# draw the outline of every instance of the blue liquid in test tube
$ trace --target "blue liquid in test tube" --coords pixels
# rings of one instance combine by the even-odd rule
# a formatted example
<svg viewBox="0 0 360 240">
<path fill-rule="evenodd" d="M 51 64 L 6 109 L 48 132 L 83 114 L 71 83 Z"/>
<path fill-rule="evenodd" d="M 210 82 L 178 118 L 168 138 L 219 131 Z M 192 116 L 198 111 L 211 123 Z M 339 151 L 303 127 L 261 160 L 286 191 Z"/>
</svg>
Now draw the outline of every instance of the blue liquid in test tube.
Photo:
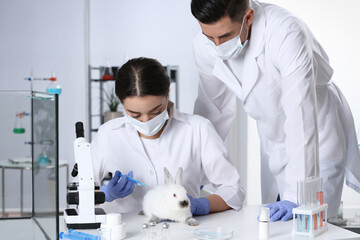
<svg viewBox="0 0 360 240">
<path fill-rule="evenodd" d="M 297 217 L 297 230 L 298 232 L 302 232 L 303 230 L 303 216 L 302 214 L 298 214 Z"/>
</svg>

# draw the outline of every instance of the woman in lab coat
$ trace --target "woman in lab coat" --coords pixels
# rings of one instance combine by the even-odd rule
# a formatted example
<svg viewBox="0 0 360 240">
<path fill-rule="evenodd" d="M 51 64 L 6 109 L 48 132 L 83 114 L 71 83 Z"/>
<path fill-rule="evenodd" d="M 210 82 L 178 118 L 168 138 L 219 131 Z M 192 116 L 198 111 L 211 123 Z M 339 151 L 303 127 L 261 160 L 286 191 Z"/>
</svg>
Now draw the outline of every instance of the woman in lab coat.
<svg viewBox="0 0 360 240">
<path fill-rule="evenodd" d="M 340 203 L 345 173 L 348 186 L 360 192 L 360 157 L 357 145 L 352 115 L 346 100 L 341 92 L 331 79 L 333 72 L 327 55 L 305 24 L 286 10 L 274 5 L 245 0 L 232 1 L 210 0 L 192 0 L 191 7 L 192 13 L 199 22 L 202 31 L 197 34 L 194 40 L 194 55 L 200 75 L 198 96 L 194 112 L 207 118 L 212 122 L 220 136 L 225 139 L 229 132 L 236 108 L 236 98 L 241 99 L 245 111 L 256 120 L 261 144 L 261 167 L 262 203 L 275 202 L 279 194 L 282 201 L 270 205 L 271 209 L 272 221 L 292 219 L 291 213 L 297 202 L 297 181 L 306 177 L 320 174 L 324 181 L 324 200 L 329 204 L 328 217 L 336 215 Z M 315 159 L 319 159 L 320 169 L 316 168 Z"/>
<path fill-rule="evenodd" d="M 202 215 L 212 212 L 222 211 L 231 208 L 237 210 L 241 208 L 244 198 L 244 191 L 239 182 L 239 175 L 230 161 L 222 140 L 208 120 L 202 117 L 179 112 L 168 99 L 170 81 L 162 65 L 154 59 L 138 58 L 127 61 L 118 72 L 115 84 L 116 94 L 122 102 L 125 113 L 125 117 L 114 119 L 100 126 L 96 136 L 92 143 L 92 156 L 95 182 L 100 182 L 108 172 L 112 172 L 114 176 L 107 185 L 102 186 L 101 191 L 104 191 L 108 202 L 115 200 L 119 212 L 129 212 L 141 210 L 143 197 L 149 188 L 164 183 L 164 167 L 168 168 L 173 177 L 180 166 L 183 170 L 183 185 L 187 190 L 191 203 L 191 212 L 196 215 Z M 200 196 L 200 186 L 208 183 L 212 184 L 216 189 L 214 193 L 204 198 Z M 149 186 L 136 186 L 128 180 L 126 175 L 120 178 L 117 170 L 140 181 L 145 183 Z"/>
</svg>

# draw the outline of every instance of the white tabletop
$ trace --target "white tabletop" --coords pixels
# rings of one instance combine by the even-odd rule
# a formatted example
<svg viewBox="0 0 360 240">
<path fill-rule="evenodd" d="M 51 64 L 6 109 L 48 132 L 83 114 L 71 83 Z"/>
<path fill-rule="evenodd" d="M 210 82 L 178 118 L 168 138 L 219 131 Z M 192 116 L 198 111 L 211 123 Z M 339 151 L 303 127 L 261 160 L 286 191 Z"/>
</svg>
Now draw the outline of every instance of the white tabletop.
<svg viewBox="0 0 360 240">
<path fill-rule="evenodd" d="M 224 212 L 195 217 L 199 221 L 199 226 L 195 227 L 189 226 L 183 223 L 178 223 L 170 222 L 170 231 L 171 239 L 174 240 L 194 239 L 193 236 L 194 230 L 198 228 L 213 227 L 229 228 L 232 229 L 234 234 L 232 239 L 258 239 L 258 223 L 257 218 L 260 206 L 246 206 L 237 212 L 230 210 Z M 141 216 L 136 213 L 126 213 L 122 215 L 122 220 L 126 225 L 126 239 L 140 239 L 141 234 L 140 230 L 143 223 L 147 220 L 145 216 Z M 278 222 L 270 223 L 270 239 L 284 240 L 295 239 L 309 239 L 308 237 L 298 236 L 294 236 L 291 234 L 292 228 L 292 221 L 284 222 Z M 342 239 L 360 239 L 360 235 L 336 226 L 328 224 L 328 231 L 315 238 L 321 240 Z M 67 232 L 66 224 L 61 216 L 60 223 L 60 231 Z M 78 230 L 80 231 L 96 235 L 96 230 Z M 157 228 L 160 235 L 161 224 L 158 224 Z"/>
<path fill-rule="evenodd" d="M 258 239 L 258 225 L 257 218 L 259 206 L 246 206 L 238 212 L 231 210 L 219 213 L 206 215 L 207 216 L 196 217 L 199 223 L 198 227 L 192 227 L 182 223 L 170 222 L 170 234 L 172 240 L 194 239 L 193 234 L 194 230 L 198 228 L 213 227 L 229 228 L 233 230 L 234 234 L 233 239 Z M 17 220 L 0 220 L 0 231 L 1 235 L 0 239 L 10 239 L 14 240 L 31 239 L 39 240 L 43 239 L 41 232 L 31 220 Z M 136 213 L 127 213 L 122 215 L 122 220 L 126 225 L 126 239 L 140 239 L 140 231 L 142 223 L 147 221 L 145 216 L 141 216 Z M 308 237 L 296 236 L 291 235 L 292 225 L 292 221 L 280 222 L 270 223 L 270 239 L 283 240 L 296 239 L 309 239 Z M 328 224 L 328 231 L 316 237 L 317 240 L 348 239 L 360 239 L 360 235 L 336 226 Z M 49 222 L 42 218 L 41 223 L 44 229 L 53 229 L 54 219 L 49 219 Z M 66 225 L 62 216 L 60 218 L 60 231 L 67 232 Z M 80 231 L 96 235 L 96 230 L 80 230 Z M 160 230 L 162 224 L 158 224 L 157 229 Z M 49 236 L 54 236 L 50 232 Z"/>
</svg>

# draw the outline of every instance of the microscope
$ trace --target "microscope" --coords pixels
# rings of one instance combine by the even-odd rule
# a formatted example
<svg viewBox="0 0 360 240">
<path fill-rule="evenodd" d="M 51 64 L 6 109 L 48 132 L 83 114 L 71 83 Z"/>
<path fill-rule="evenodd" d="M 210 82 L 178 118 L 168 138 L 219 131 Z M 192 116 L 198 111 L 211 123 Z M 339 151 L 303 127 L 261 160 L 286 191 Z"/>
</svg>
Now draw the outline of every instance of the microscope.
<svg viewBox="0 0 360 240">
<path fill-rule="evenodd" d="M 106 214 L 104 210 L 100 208 L 94 208 L 95 204 L 101 204 L 105 202 L 105 196 L 104 192 L 95 191 L 100 189 L 99 186 L 95 186 L 94 182 L 93 171 L 91 156 L 91 145 L 84 137 L 84 129 L 82 121 L 75 124 L 76 132 L 76 139 L 74 142 L 75 165 L 71 174 L 74 177 L 78 176 L 79 182 L 73 182 L 68 184 L 67 203 L 70 205 L 75 205 L 74 208 L 65 209 L 64 214 L 64 219 L 67 225 L 67 228 L 78 229 L 93 229 L 100 228 L 101 223 L 105 221 Z"/>
</svg>

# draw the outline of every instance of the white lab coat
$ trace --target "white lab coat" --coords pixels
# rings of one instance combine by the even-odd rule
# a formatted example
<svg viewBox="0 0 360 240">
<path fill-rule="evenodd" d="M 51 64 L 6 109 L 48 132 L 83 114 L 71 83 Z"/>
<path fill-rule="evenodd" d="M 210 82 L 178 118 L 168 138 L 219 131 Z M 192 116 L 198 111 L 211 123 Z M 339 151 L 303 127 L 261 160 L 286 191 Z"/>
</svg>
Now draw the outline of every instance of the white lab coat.
<svg viewBox="0 0 360 240">
<path fill-rule="evenodd" d="M 237 211 L 241 208 L 244 198 L 244 191 L 240 184 L 240 179 L 237 171 L 230 161 L 222 140 L 210 122 L 201 116 L 191 115 L 182 113 L 173 108 L 170 112 L 170 118 L 159 139 L 156 159 L 151 161 L 147 155 L 137 131 L 128 123 L 125 117 L 112 120 L 100 126 L 96 137 L 92 142 L 92 157 L 95 181 L 100 182 L 109 171 L 113 173 L 118 170 L 125 174 L 132 170 L 135 178 L 145 183 L 151 187 L 164 183 L 164 167 L 167 167 L 174 178 L 179 167 L 183 167 L 183 184 L 189 194 L 195 197 L 200 197 L 200 186 L 210 183 L 217 189 L 214 193 L 219 195 L 231 207 Z M 150 188 L 135 186 L 133 193 L 124 198 L 115 200 L 119 212 L 130 212 L 142 210 L 142 203 L 144 195 Z"/>
<path fill-rule="evenodd" d="M 333 72 L 326 54 L 304 23 L 280 7 L 265 3 L 251 2 L 255 13 L 250 39 L 240 56 L 233 60 L 225 61 L 218 58 L 209 51 L 205 36 L 199 31 L 194 40 L 194 55 L 200 75 L 199 86 L 199 94 L 195 104 L 194 112 L 209 119 L 224 140 L 227 136 L 236 110 L 235 103 L 236 97 L 242 100 L 245 111 L 256 120 L 261 144 L 262 203 L 274 202 L 279 192 L 282 200 L 297 202 L 296 181 L 315 174 L 319 171 L 312 162 L 319 154 L 320 166 L 320 173 L 324 181 L 324 197 L 329 206 L 328 217 L 336 214 L 340 202 L 345 172 L 348 185 L 360 192 L 360 157 L 355 134 L 353 119 L 348 105 L 343 95 L 331 79 Z"/>
</svg>

